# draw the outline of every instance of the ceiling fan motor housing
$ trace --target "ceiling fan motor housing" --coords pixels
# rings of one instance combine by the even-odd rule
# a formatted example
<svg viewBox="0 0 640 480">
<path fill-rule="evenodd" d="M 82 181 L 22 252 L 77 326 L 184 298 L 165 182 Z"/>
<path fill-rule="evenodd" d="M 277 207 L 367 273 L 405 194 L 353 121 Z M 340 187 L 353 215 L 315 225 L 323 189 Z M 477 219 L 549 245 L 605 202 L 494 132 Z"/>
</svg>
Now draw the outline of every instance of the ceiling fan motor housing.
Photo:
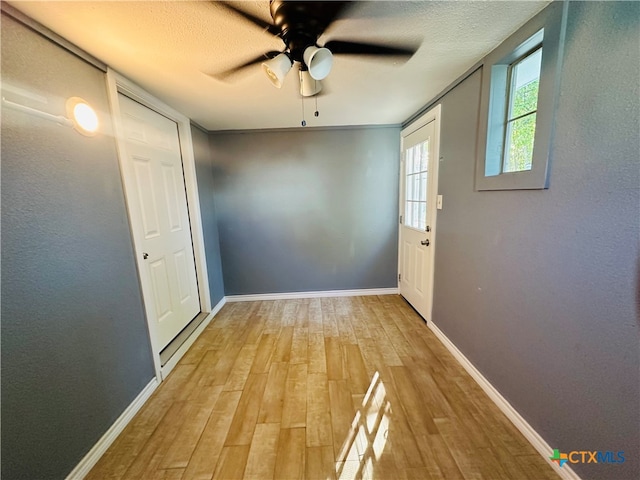
<svg viewBox="0 0 640 480">
<path fill-rule="evenodd" d="M 304 63 L 304 53 L 308 46 L 315 46 L 318 38 L 335 17 L 335 9 L 343 2 L 318 2 L 271 0 L 270 5 L 270 10 L 274 23 L 280 30 L 280 36 L 286 45 L 293 61 Z"/>
</svg>

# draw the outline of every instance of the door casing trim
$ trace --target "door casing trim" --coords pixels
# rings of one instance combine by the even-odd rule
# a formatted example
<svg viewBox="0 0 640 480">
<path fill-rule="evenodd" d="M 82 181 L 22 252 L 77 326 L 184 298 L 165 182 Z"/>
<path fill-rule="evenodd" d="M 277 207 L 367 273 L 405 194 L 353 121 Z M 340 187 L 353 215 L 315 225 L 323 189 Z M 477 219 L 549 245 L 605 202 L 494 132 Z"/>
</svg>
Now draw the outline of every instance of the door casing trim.
<svg viewBox="0 0 640 480">
<path fill-rule="evenodd" d="M 160 358 L 160 348 L 155 330 L 156 312 L 146 293 L 151 291 L 150 279 L 141 273 L 144 268 L 140 245 L 142 240 L 136 229 L 132 228 L 133 220 L 138 217 L 130 208 L 130 203 L 127 194 L 124 161 L 126 161 L 121 113 L 117 94 L 121 93 L 164 116 L 176 122 L 178 126 L 186 192 L 200 303 L 200 312 L 211 312 L 212 308 L 209 287 L 201 212 L 196 178 L 195 159 L 189 119 L 150 94 L 140 87 L 112 69 L 108 67 L 106 78 L 109 103 L 123 189 L 138 276 L 144 307 L 152 353 L 155 375 L 159 383 L 163 379 Z"/>
<path fill-rule="evenodd" d="M 439 164 L 441 160 L 440 153 L 441 109 L 441 104 L 438 104 L 404 128 L 401 132 L 400 153 L 401 157 L 399 177 L 399 205 L 398 218 L 404 214 L 404 180 L 403 176 L 404 148 L 405 138 L 431 122 L 434 122 L 434 136 L 436 141 L 434 143 L 434 161 L 431 167 L 432 173 L 438 180 L 439 172 Z M 435 252 L 437 244 L 437 230 L 436 226 L 437 220 L 437 210 L 435 204 L 428 207 L 432 210 L 432 221 L 430 226 L 432 230 L 431 239 L 431 243 L 429 249 L 429 270 L 427 273 L 430 283 L 429 300 L 429 307 L 427 312 L 424 312 L 426 321 L 431 322 L 432 318 L 435 264 Z M 396 277 L 397 279 L 401 269 L 402 239 L 401 237 L 402 230 L 399 224 L 398 233 L 398 259 Z M 398 290 L 400 293 L 400 281 L 398 278 Z"/>
</svg>

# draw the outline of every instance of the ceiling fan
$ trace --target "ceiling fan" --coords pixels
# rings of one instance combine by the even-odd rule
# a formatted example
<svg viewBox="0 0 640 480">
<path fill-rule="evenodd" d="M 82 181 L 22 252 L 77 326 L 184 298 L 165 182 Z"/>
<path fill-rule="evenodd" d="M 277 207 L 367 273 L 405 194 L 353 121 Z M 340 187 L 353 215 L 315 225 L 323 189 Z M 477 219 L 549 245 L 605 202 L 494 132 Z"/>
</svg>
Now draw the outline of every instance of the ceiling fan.
<svg viewBox="0 0 640 480">
<path fill-rule="evenodd" d="M 243 17 L 264 31 L 280 38 L 286 46 L 282 51 L 269 51 L 240 65 L 215 75 L 218 78 L 225 78 L 243 69 L 259 63 L 273 85 L 281 89 L 285 77 L 295 63 L 299 63 L 300 94 L 306 97 L 318 94 L 322 88 L 321 81 L 328 76 L 332 67 L 334 54 L 361 55 L 384 57 L 395 56 L 411 57 L 418 48 L 411 46 L 394 46 L 339 40 L 330 40 L 322 46 L 318 45 L 318 39 L 330 25 L 344 14 L 348 7 L 359 2 L 339 1 L 298 1 L 270 0 L 270 11 L 273 23 L 267 22 L 227 2 L 216 2 L 225 8 Z"/>
</svg>

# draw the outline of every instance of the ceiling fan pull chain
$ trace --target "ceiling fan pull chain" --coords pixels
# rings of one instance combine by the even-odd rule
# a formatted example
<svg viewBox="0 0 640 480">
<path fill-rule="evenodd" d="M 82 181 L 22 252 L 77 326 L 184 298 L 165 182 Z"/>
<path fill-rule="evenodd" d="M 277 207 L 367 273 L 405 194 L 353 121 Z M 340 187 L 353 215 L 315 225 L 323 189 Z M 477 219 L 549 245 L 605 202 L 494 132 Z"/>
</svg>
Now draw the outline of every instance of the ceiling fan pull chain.
<svg viewBox="0 0 640 480">
<path fill-rule="evenodd" d="M 314 116 L 317 117 L 319 116 L 318 105 L 318 98 L 317 93 L 314 97 L 315 99 L 315 109 Z M 315 79 L 314 81 L 314 85 L 316 83 Z M 314 90 L 317 90 L 315 87 Z"/>
<path fill-rule="evenodd" d="M 304 109 L 304 97 L 301 96 L 302 114 L 302 119 L 301 124 L 303 128 L 304 126 L 305 128 L 306 124 Z"/>
</svg>

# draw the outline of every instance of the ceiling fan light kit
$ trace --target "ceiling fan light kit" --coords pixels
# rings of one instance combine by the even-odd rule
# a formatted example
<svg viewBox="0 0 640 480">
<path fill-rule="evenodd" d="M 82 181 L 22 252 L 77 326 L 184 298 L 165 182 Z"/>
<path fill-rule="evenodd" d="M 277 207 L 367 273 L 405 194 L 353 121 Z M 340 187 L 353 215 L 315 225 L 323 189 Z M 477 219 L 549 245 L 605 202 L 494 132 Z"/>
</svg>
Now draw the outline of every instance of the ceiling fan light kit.
<svg viewBox="0 0 640 480">
<path fill-rule="evenodd" d="M 411 57 L 418 49 L 413 46 L 395 46 L 340 40 L 330 40 L 322 46 L 318 44 L 318 40 L 332 23 L 344 16 L 345 11 L 360 2 L 338 1 L 300 1 L 270 0 L 270 11 L 273 23 L 267 22 L 247 12 L 228 2 L 216 2 L 225 8 L 241 16 L 265 32 L 280 38 L 286 46 L 282 52 L 271 51 L 224 72 L 217 74 L 217 78 L 225 78 L 243 69 L 259 63 L 273 85 L 281 89 L 285 77 L 295 62 L 300 64 L 301 96 L 312 96 L 318 93 L 322 88 L 319 82 L 329 76 L 333 63 L 333 55 L 362 55 L 370 57 Z"/>
</svg>

